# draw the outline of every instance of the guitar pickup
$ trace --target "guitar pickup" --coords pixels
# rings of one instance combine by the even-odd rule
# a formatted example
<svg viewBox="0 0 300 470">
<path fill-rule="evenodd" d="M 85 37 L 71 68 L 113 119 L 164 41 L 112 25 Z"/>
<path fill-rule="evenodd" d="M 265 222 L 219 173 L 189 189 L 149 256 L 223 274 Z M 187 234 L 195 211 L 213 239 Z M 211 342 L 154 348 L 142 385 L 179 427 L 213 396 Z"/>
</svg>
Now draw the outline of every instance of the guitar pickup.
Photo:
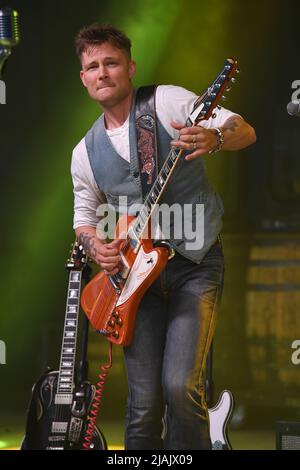
<svg viewBox="0 0 300 470">
<path fill-rule="evenodd" d="M 135 254 L 139 251 L 140 246 L 140 242 L 138 237 L 136 233 L 134 231 L 132 226 L 130 226 L 128 230 L 128 235 L 130 239 L 130 244 L 132 249 Z"/>
<path fill-rule="evenodd" d="M 55 397 L 55 404 L 65 405 L 72 404 L 73 400 L 73 395 L 71 394 L 56 394 Z"/>
<path fill-rule="evenodd" d="M 53 434 L 66 433 L 68 425 L 68 422 L 53 422 L 52 425 L 51 431 Z"/>
</svg>

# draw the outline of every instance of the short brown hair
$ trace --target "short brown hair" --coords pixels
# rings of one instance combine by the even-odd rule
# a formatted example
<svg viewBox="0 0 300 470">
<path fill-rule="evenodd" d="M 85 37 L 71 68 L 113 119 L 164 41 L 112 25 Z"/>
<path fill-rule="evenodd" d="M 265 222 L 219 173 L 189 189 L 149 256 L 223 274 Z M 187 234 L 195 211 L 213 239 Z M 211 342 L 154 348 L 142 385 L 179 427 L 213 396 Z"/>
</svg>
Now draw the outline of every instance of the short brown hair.
<svg viewBox="0 0 300 470">
<path fill-rule="evenodd" d="M 83 52 L 87 50 L 88 46 L 93 45 L 100 45 L 105 42 L 107 42 L 120 49 L 126 52 L 130 60 L 131 58 L 131 42 L 129 38 L 121 31 L 117 29 L 110 24 L 101 24 L 95 23 L 91 25 L 83 27 L 79 32 L 75 39 L 76 52 L 78 56 L 80 61 Z"/>
</svg>

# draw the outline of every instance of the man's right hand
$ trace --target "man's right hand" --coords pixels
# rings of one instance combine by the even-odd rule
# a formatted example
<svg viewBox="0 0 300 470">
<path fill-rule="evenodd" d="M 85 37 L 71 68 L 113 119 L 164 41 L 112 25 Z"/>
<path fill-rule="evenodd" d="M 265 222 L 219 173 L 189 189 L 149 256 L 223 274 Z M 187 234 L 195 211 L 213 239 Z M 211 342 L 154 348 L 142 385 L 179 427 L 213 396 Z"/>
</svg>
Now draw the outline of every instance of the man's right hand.
<svg viewBox="0 0 300 470">
<path fill-rule="evenodd" d="M 109 243 L 104 243 L 98 238 L 96 234 L 96 230 L 92 227 L 80 227 L 76 229 L 76 234 L 79 240 L 87 254 L 102 268 L 105 274 L 109 275 L 113 275 L 117 273 L 121 264 L 121 258 L 119 253 L 120 247 L 125 240 L 116 239 Z"/>
<path fill-rule="evenodd" d="M 95 259 L 95 260 L 102 268 L 106 275 L 113 275 L 117 273 L 121 264 L 121 258 L 119 253 L 121 244 L 125 241 L 117 239 L 109 243 L 104 244 L 100 242 L 99 245 Z"/>
</svg>

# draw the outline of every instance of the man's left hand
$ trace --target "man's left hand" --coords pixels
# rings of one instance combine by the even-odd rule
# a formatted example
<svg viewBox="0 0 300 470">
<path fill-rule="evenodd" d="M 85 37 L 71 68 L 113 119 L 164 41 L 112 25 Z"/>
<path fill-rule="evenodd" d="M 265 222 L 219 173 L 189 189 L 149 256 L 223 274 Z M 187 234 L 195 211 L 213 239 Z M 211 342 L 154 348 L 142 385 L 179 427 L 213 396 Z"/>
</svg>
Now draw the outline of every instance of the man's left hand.
<svg viewBox="0 0 300 470">
<path fill-rule="evenodd" d="M 214 130 L 210 129 L 206 129 L 201 126 L 186 127 L 182 124 L 172 121 L 171 125 L 174 129 L 178 130 L 180 135 L 178 140 L 172 140 L 170 144 L 174 147 L 179 148 L 190 151 L 191 153 L 184 158 L 187 160 L 192 160 L 205 154 L 214 149 L 218 146 L 218 135 Z"/>
</svg>

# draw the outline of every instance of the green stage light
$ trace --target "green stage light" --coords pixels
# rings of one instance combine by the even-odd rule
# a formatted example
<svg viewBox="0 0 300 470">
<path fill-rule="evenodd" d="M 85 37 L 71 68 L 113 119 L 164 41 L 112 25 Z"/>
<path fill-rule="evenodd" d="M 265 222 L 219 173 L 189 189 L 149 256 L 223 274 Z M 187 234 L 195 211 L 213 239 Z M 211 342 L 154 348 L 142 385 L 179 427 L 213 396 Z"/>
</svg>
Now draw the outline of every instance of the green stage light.
<svg viewBox="0 0 300 470">
<path fill-rule="evenodd" d="M 8 446 L 8 442 L 4 441 L 0 441 L 0 449 L 3 449 L 7 447 Z"/>
</svg>

